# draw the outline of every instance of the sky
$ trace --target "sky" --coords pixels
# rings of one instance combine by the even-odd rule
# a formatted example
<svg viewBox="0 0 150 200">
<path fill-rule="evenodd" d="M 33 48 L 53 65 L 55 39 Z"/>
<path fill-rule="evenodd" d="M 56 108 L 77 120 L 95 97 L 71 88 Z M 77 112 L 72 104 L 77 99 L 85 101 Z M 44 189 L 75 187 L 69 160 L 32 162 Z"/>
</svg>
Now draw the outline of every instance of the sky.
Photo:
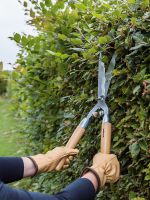
<svg viewBox="0 0 150 200">
<path fill-rule="evenodd" d="M 26 24 L 27 16 L 24 15 L 24 13 L 23 6 L 18 3 L 18 0 L 0 0 L 0 61 L 4 62 L 3 63 L 3 68 L 8 70 L 12 70 L 13 66 L 13 64 L 15 64 L 16 57 L 19 50 L 20 49 L 16 46 L 15 42 L 11 41 L 8 37 L 12 36 L 15 32 L 20 33 L 24 33 L 34 35 L 36 34 L 36 31 L 30 26 Z M 11 65 L 7 63 L 12 63 Z"/>
</svg>

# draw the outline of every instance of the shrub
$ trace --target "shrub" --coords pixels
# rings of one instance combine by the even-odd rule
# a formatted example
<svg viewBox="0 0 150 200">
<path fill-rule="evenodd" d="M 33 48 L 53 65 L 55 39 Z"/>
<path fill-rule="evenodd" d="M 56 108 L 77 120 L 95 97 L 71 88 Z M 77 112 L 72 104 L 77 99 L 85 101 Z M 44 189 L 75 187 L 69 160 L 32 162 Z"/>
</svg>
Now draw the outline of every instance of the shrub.
<svg viewBox="0 0 150 200">
<path fill-rule="evenodd" d="M 115 68 L 107 102 L 110 108 L 111 120 L 113 125 L 112 152 L 118 155 L 121 165 L 121 177 L 118 183 L 106 186 L 99 194 L 97 199 L 101 199 L 123 200 L 137 198 L 149 199 L 149 180 L 148 169 L 149 158 L 148 145 L 150 140 L 149 129 L 149 120 L 148 109 L 150 108 L 149 99 L 149 86 L 150 78 L 149 74 L 150 48 L 150 33 L 149 22 L 150 18 L 149 5 L 149 0 L 140 1 L 130 0 L 126 1 L 118 0 L 101 1 L 91 0 L 69 1 L 59 0 L 54 4 L 49 0 L 31 1 L 34 7 L 29 11 L 25 0 L 26 13 L 30 14 L 31 20 L 28 22 L 36 28 L 38 32 L 38 36 L 22 35 L 22 36 L 17 33 L 12 37 L 21 48 L 17 62 L 21 65 L 15 70 L 18 74 L 17 80 L 17 91 L 20 113 L 26 120 L 25 132 L 31 141 L 27 148 L 27 152 L 31 154 L 48 150 L 59 145 L 66 144 L 74 129 L 81 120 L 96 103 L 97 93 L 97 68 L 99 51 L 103 51 L 103 62 L 107 65 L 114 51 L 117 53 L 117 63 Z M 96 119 L 87 130 L 78 147 L 80 150 L 80 154 L 73 162 L 70 168 L 60 173 L 45 174 L 35 179 L 31 187 L 35 190 L 46 192 L 56 192 L 79 176 L 85 166 L 90 165 L 93 155 L 100 149 L 100 129 L 101 119 Z"/>
<path fill-rule="evenodd" d="M 7 86 L 8 82 L 7 77 L 8 79 L 8 72 L 6 71 L 0 71 L 0 96 L 5 95 L 7 91 Z"/>
</svg>

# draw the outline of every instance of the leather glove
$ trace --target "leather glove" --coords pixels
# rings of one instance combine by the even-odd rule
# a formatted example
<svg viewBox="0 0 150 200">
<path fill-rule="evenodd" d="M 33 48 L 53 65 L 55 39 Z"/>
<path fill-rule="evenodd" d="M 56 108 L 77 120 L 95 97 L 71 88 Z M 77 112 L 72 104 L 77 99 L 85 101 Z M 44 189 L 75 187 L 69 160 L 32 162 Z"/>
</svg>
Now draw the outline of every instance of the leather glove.
<svg viewBox="0 0 150 200">
<path fill-rule="evenodd" d="M 36 168 L 36 173 L 34 174 L 45 172 L 49 172 L 55 169 L 60 160 L 65 157 L 67 158 L 63 168 L 65 168 L 69 166 L 70 160 L 72 160 L 72 156 L 78 154 L 79 150 L 77 149 L 72 149 L 65 147 L 57 147 L 50 151 L 49 151 L 45 154 L 40 154 L 33 156 L 27 157 L 30 158 L 32 160 Z"/>
<path fill-rule="evenodd" d="M 106 154 L 98 153 L 94 156 L 93 160 L 93 164 L 92 167 L 88 168 L 85 169 L 84 174 L 88 171 L 90 171 L 94 173 L 99 180 L 98 181 L 100 186 L 98 187 L 102 187 L 106 184 L 104 183 L 112 183 L 116 182 L 119 178 L 120 174 L 120 165 L 116 156 L 117 155 L 111 154 Z"/>
</svg>

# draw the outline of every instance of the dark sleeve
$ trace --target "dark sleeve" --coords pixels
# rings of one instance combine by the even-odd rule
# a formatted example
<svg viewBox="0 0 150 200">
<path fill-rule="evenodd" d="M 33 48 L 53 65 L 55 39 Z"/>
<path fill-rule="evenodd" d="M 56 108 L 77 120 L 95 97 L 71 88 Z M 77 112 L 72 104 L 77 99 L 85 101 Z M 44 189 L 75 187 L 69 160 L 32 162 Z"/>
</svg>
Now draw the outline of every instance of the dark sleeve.
<svg viewBox="0 0 150 200">
<path fill-rule="evenodd" d="M 69 185 L 59 193 L 55 195 L 57 196 L 55 197 L 61 198 L 59 199 L 74 200 L 94 200 L 94 199 L 96 195 L 95 189 L 93 185 L 90 180 L 89 180 L 85 178 L 82 178 L 78 179 Z"/>
<path fill-rule="evenodd" d="M 54 196 L 52 196 L 40 193 L 29 192 L 24 190 L 20 190 L 14 189 L 10 187 L 9 186 L 4 184 L 1 181 L 0 183 L 0 200 L 59 200 Z"/>
<path fill-rule="evenodd" d="M 0 180 L 5 183 L 8 183 L 19 180 L 23 178 L 24 168 L 24 166 L 22 158 L 14 157 L 0 157 Z"/>
<path fill-rule="evenodd" d="M 69 185 L 59 193 L 55 195 L 51 195 L 33 192 L 28 192 L 24 190 L 19 190 L 13 189 L 8 186 L 7 186 L 2 183 L 0 183 L 0 199 L 5 200 L 46 200 L 94 200 L 95 196 L 95 190 L 93 185 L 89 180 L 84 178 L 79 178 L 81 179 L 78 179 L 74 182 Z"/>
</svg>

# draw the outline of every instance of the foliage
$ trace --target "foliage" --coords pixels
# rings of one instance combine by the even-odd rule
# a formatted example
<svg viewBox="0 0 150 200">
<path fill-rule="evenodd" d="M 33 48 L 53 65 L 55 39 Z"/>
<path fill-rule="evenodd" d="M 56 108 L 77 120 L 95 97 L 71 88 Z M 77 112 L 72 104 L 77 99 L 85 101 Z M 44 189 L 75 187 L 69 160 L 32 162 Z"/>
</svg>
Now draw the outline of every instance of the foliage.
<svg viewBox="0 0 150 200">
<path fill-rule="evenodd" d="M 26 119 L 26 124 L 25 131 L 30 140 L 27 152 L 33 154 L 42 151 L 46 152 L 47 150 L 59 145 L 66 144 L 74 129 L 81 120 L 96 103 L 97 93 L 97 68 L 99 51 L 103 51 L 103 62 L 107 65 L 114 51 L 117 53 L 117 63 L 115 68 L 107 102 L 110 109 L 111 119 L 113 126 L 112 152 L 118 155 L 121 165 L 122 172 L 120 180 L 116 184 L 108 185 L 99 193 L 97 199 L 110 199 L 114 200 L 139 199 L 148 199 L 149 195 L 149 180 L 147 179 L 149 158 L 149 143 L 150 139 L 149 130 L 149 118 L 148 111 L 150 107 L 149 102 L 149 89 L 150 77 L 149 72 L 150 50 L 150 29 L 149 24 L 150 20 L 149 1 L 145 0 L 141 1 L 137 0 L 107 0 L 103 1 L 97 0 L 81 0 L 77 1 L 71 0 L 59 0 L 54 4 L 49 0 L 37 1 L 31 0 L 33 7 L 29 10 L 27 1 L 24 2 L 26 14 L 30 15 L 31 19 L 28 23 L 34 26 L 38 32 L 37 36 L 15 34 L 12 38 L 21 48 L 19 53 L 17 62 L 20 65 L 16 68 L 17 94 L 15 98 L 19 101 L 17 105 L 21 116 Z M 45 174 L 35 179 L 31 187 L 32 189 L 44 192 L 56 192 L 79 176 L 85 166 L 90 165 L 93 155 L 99 150 L 100 136 L 100 119 L 96 119 L 90 126 L 87 131 L 79 146 L 80 150 L 80 154 L 73 162 L 70 168 L 60 173 Z M 147 86 L 142 85 L 146 80 Z"/>
<path fill-rule="evenodd" d="M 8 80 L 9 72 L 7 71 L 1 71 L 1 68 L 0 71 L 0 96 L 6 94 L 7 90 Z"/>
<path fill-rule="evenodd" d="M 11 100 L 6 98 L 0 98 L 0 136 L 1 134 L 0 141 L 0 155 L 3 156 L 16 156 L 21 155 L 22 152 L 21 149 L 23 142 L 21 142 L 22 138 L 20 133 L 18 133 L 19 127 L 21 123 L 16 119 L 11 110 Z"/>
</svg>

